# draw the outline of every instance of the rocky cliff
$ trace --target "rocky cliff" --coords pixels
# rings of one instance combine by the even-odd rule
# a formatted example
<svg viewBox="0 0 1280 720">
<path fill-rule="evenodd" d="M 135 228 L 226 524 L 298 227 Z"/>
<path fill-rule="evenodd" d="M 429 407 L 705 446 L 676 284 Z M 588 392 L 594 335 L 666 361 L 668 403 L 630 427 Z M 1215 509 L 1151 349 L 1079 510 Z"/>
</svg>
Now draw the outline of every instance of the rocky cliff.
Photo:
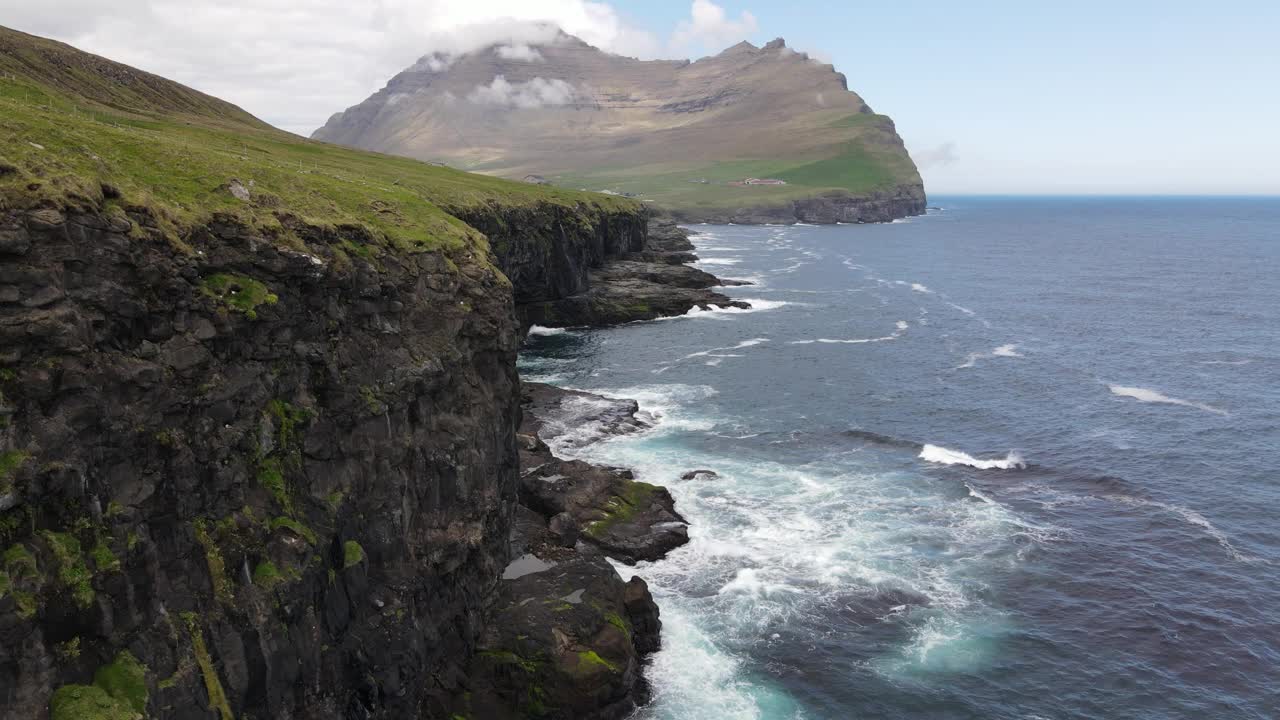
<svg viewBox="0 0 1280 720">
<path fill-rule="evenodd" d="M 513 184 L 303 141 L 238 118 L 241 111 L 163 80 L 47 41 L 0 28 L 0 107 L 11 135 L 0 137 L 0 717 L 22 719 L 436 718 L 457 716 L 615 717 L 644 697 L 638 658 L 657 644 L 657 612 L 642 582 L 624 583 L 599 553 L 588 550 L 553 577 L 511 577 L 511 559 L 539 541 L 522 508 L 517 437 L 521 398 L 514 364 L 521 328 L 514 299 L 550 304 L 591 292 L 592 270 L 647 247 L 644 210 L 638 204 Z M 554 636 L 511 631 L 543 617 L 512 611 L 511 597 L 557 590 L 567 582 L 565 623 Z M 563 662 L 554 673 L 513 674 L 509 646 L 522 634 L 556 644 Z M 69 74 L 112 104 L 55 79 Z"/>
<path fill-rule="evenodd" d="M 396 76 L 367 100 L 335 115 L 314 134 L 314 138 L 426 160 L 443 161 L 463 169 L 572 188 L 634 195 L 690 220 L 749 222 L 874 222 L 924 212 L 923 182 L 890 118 L 874 112 L 835 68 L 788 48 L 781 39 L 758 48 L 745 42 L 699 61 L 641 61 L 609 54 L 550 27 L 513 28 L 511 38 L 470 52 L 430 53 Z"/>
<path fill-rule="evenodd" d="M 309 243 L 309 253 L 283 250 L 235 225 L 212 224 L 186 237 L 194 256 L 131 237 L 128 230 L 152 224 L 146 215 L 111 216 L 90 208 L 5 214 L 0 262 L 0 347 L 4 347 L 4 597 L 0 601 L 0 669 L 7 717 L 41 717 L 45 707 L 68 708 L 95 701 L 93 678 L 128 654 L 144 666 L 143 704 L 161 717 L 314 717 L 413 716 L 453 689 L 507 557 L 505 537 L 515 498 L 516 330 L 506 279 L 478 258 L 435 253 L 345 264 L 322 242 Z"/>
</svg>

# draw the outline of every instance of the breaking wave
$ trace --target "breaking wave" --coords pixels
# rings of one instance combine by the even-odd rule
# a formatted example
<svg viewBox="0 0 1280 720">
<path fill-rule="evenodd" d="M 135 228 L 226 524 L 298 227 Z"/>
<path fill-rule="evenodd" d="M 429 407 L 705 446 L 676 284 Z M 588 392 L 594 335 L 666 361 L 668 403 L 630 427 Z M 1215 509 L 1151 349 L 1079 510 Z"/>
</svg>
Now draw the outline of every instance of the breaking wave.
<svg viewBox="0 0 1280 720">
<path fill-rule="evenodd" d="M 1155 390 L 1145 388 L 1115 385 L 1113 384 L 1108 386 L 1111 393 L 1118 396 L 1134 399 L 1144 403 L 1167 404 L 1193 408 L 1225 416 L 1230 415 L 1228 411 L 1208 405 L 1167 396 Z"/>
<path fill-rule="evenodd" d="M 946 465 L 964 465 L 978 469 L 998 469 L 1002 470 L 1023 469 L 1027 466 L 1025 462 L 1016 452 L 1010 452 L 1005 458 L 984 460 L 976 458 L 966 453 L 931 444 L 924 444 L 918 457 L 926 461 Z"/>
</svg>

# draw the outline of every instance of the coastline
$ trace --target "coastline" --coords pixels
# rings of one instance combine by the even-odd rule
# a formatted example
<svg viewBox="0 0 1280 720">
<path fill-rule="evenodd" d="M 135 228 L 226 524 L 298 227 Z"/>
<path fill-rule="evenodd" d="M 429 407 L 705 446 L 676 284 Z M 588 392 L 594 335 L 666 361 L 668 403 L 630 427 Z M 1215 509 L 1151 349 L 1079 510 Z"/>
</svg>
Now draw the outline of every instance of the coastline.
<svg viewBox="0 0 1280 720">
<path fill-rule="evenodd" d="M 638 481 L 632 470 L 571 459 L 573 448 L 651 429 L 635 400 L 621 400 L 540 383 L 521 382 L 521 423 L 516 433 L 520 470 L 515 511 L 508 539 L 510 561 L 502 573 L 483 637 L 466 671 L 468 689 L 449 703 L 458 716 L 513 720 L 530 715 L 608 720 L 621 719 L 649 701 L 650 692 L 643 668 L 644 658 L 659 649 L 661 621 L 658 606 L 640 576 L 624 580 L 616 566 L 660 559 L 689 541 L 689 526 L 666 487 Z M 665 220 L 653 220 L 641 248 L 606 260 L 588 273 L 588 290 L 563 299 L 516 307 L 523 331 L 550 332 L 559 327 L 599 327 L 732 307 L 747 310 L 751 306 L 712 290 L 732 283 L 688 265 L 697 259 L 687 230 Z"/>
<path fill-rule="evenodd" d="M 503 571 L 487 630 L 467 671 L 469 691 L 451 702 L 459 716 L 505 719 L 550 711 L 556 717 L 612 719 L 627 717 L 651 697 L 642 661 L 660 646 L 661 613 L 641 576 L 624 580 L 620 566 L 657 560 L 689 541 L 688 525 L 666 487 L 636 480 L 633 470 L 572 460 L 573 450 L 612 438 L 645 432 L 655 427 L 642 416 L 637 402 L 522 380 L 520 425 L 516 435 L 520 465 L 518 499 L 509 540 L 511 561 Z M 669 221 L 653 221 L 644 248 L 606 262 L 591 271 L 589 289 L 581 295 L 518 310 L 524 332 L 551 332 L 558 326 L 598 327 L 725 308 L 751 308 L 710 289 L 743 282 L 722 280 L 687 264 L 697 260 L 689 231 Z M 665 295 L 659 307 L 642 301 Z M 709 471 L 690 470 L 688 478 Z"/>
</svg>

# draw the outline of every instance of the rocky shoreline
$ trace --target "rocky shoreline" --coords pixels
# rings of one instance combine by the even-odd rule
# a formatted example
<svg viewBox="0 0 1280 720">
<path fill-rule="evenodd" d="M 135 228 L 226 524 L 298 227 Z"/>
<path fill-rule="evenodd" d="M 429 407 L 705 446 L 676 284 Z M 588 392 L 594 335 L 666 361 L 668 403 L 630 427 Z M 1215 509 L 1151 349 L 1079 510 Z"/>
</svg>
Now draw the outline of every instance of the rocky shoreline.
<svg viewBox="0 0 1280 720">
<path fill-rule="evenodd" d="M 687 526 L 666 489 L 634 480 L 631 471 L 557 457 L 550 448 L 584 444 L 607 437 L 641 431 L 648 426 L 636 417 L 637 403 L 529 382 L 522 392 L 523 421 L 518 434 L 521 468 L 519 499 L 509 539 L 512 560 L 505 569 L 490 620 L 466 675 L 468 690 L 456 707 L 456 716 L 504 720 L 529 717 L 612 719 L 625 717 L 650 698 L 642 670 L 643 658 L 660 646 L 659 610 L 642 579 L 634 576 L 625 582 L 606 557 L 626 563 L 657 559 L 688 541 Z M 584 426 L 595 431 L 590 435 L 569 436 Z"/>
<path fill-rule="evenodd" d="M 520 469 L 518 501 L 510 535 L 510 556 L 486 630 L 467 673 L 467 692 L 456 701 L 456 716 L 512 719 L 526 717 L 612 719 L 625 717 L 650 699 L 642 669 L 643 659 L 660 646 L 660 613 L 643 579 L 634 575 L 625 583 L 609 559 L 628 565 L 660 559 L 689 540 L 688 527 L 667 488 L 636 480 L 630 469 L 603 466 L 564 457 L 591 443 L 648 430 L 636 401 L 526 382 L 521 389 L 522 420 L 516 435 Z M 591 287 L 552 316 L 518 308 L 522 318 L 536 318 L 538 323 L 598 326 L 649 318 L 649 313 L 627 313 L 628 300 L 666 293 L 661 315 L 681 315 L 693 307 L 746 306 L 711 290 L 722 281 L 685 263 L 696 260 L 687 232 L 669 222 L 654 222 L 643 250 L 609 261 L 591 273 Z M 710 470 L 688 472 L 689 477 L 715 476 Z"/>
</svg>

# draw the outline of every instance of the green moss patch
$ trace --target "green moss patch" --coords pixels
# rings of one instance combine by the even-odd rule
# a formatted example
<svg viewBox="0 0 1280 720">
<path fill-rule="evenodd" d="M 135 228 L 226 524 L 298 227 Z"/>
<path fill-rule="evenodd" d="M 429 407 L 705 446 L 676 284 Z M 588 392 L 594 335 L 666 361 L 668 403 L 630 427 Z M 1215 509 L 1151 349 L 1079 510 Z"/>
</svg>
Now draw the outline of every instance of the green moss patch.
<svg viewBox="0 0 1280 720">
<path fill-rule="evenodd" d="M 44 531 L 44 537 L 58 564 L 58 577 L 63 586 L 70 592 L 77 605 L 83 609 L 87 608 L 93 603 L 95 595 L 91 582 L 92 574 L 86 564 L 79 541 L 73 534 Z"/>
<path fill-rule="evenodd" d="M 283 528 L 306 540 L 310 545 L 315 546 L 317 543 L 317 537 L 313 531 L 305 525 L 289 517 L 277 517 L 271 521 L 270 526 L 273 531 L 279 530 Z"/>
<path fill-rule="evenodd" d="M 221 720 L 234 720 L 234 716 L 230 708 L 229 702 L 206 644 L 203 635 L 203 631 L 199 624 L 199 618 L 193 613 L 184 613 L 182 617 L 187 626 L 191 639 L 196 661 L 202 675 L 208 696 L 208 710 L 218 712 Z"/>
<path fill-rule="evenodd" d="M 57 689 L 50 700 L 49 709 L 50 720 L 138 720 L 143 716 L 135 711 L 128 703 L 112 696 L 103 689 L 95 685 L 66 685 Z"/>
<path fill-rule="evenodd" d="M 121 562 L 114 554 L 105 540 L 100 537 L 90 553 L 94 563 L 95 569 L 99 572 L 116 572 L 121 570 Z"/>
<path fill-rule="evenodd" d="M 603 509 L 605 517 L 589 524 L 585 529 L 588 535 L 597 539 L 602 537 L 614 526 L 628 522 L 641 510 L 649 506 L 653 496 L 658 490 L 658 486 L 638 481 L 626 481 L 621 493 L 612 497 Z"/>
<path fill-rule="evenodd" d="M 292 500 L 284 474 L 282 463 L 279 459 L 273 457 L 261 461 L 258 468 L 257 481 L 287 512 L 292 512 Z"/>
<path fill-rule="evenodd" d="M 5 483 L 13 478 L 30 457 L 29 453 L 19 450 L 11 450 L 0 452 L 0 484 Z"/>
<path fill-rule="evenodd" d="M 610 612 L 606 614 L 606 621 L 610 624 L 622 631 L 627 638 L 631 638 L 631 630 L 628 622 L 615 612 Z"/>
<path fill-rule="evenodd" d="M 616 673 L 620 671 L 617 665 L 604 659 L 594 651 L 582 651 L 577 653 L 579 669 L 586 669 L 589 671 L 595 668 L 603 668 L 610 672 Z"/>
<path fill-rule="evenodd" d="M 113 662 L 98 669 L 92 685 L 65 685 L 55 691 L 50 701 L 50 720 L 138 720 L 145 715 L 149 695 L 146 683 L 147 668 L 126 650 L 119 653 Z"/>
<path fill-rule="evenodd" d="M 270 561 L 263 561 L 258 564 L 253 573 L 253 583 L 258 586 L 264 589 L 270 589 L 283 582 L 285 578 L 280 572 L 275 564 Z"/>
<path fill-rule="evenodd" d="M 207 567 L 210 575 L 214 593 L 216 599 L 226 604 L 231 604 L 235 598 L 232 584 L 226 573 L 226 565 L 222 553 L 210 533 L 206 521 L 197 519 L 192 525 L 197 540 L 204 549 Z"/>
<path fill-rule="evenodd" d="M 532 659 L 526 658 L 514 652 L 505 650 L 487 650 L 479 653 L 480 656 L 492 663 L 498 665 L 509 665 L 516 666 L 531 674 L 537 672 L 541 664 L 537 659 Z"/>
<path fill-rule="evenodd" d="M 349 568 L 364 561 L 366 557 L 365 552 L 360 544 L 353 540 L 346 540 L 343 545 L 343 565 L 344 569 Z"/>
<path fill-rule="evenodd" d="M 278 301 L 278 296 L 270 292 L 266 285 L 248 276 L 219 273 L 206 277 L 200 286 L 203 293 L 217 300 L 224 306 L 243 315 L 252 320 L 257 318 L 257 308 L 263 305 L 275 305 Z"/>
<path fill-rule="evenodd" d="M 123 699 L 138 713 L 145 713 L 148 697 L 146 679 L 147 667 L 126 650 L 119 653 L 113 662 L 99 668 L 95 675 L 94 684 L 106 690 L 108 694 L 115 698 Z"/>
</svg>

